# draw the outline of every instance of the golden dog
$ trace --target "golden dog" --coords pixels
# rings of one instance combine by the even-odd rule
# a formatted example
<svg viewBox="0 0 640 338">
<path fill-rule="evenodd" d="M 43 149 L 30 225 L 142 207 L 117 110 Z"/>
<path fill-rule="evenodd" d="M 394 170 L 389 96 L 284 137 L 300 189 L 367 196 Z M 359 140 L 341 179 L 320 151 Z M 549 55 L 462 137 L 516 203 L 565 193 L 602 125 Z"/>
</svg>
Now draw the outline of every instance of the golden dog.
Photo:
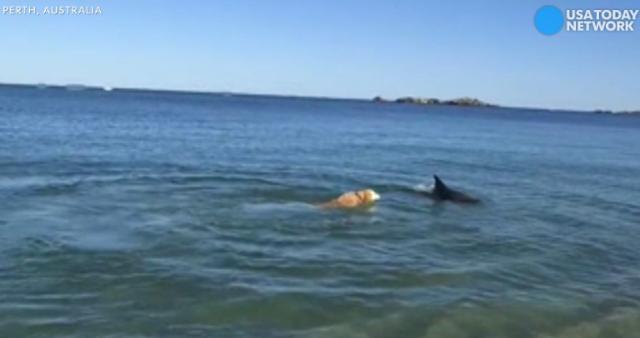
<svg viewBox="0 0 640 338">
<path fill-rule="evenodd" d="M 374 190 L 370 189 L 366 189 L 364 190 L 356 191 L 344 193 L 339 197 L 326 203 L 318 205 L 323 208 L 355 208 L 372 206 L 381 197 Z"/>
</svg>

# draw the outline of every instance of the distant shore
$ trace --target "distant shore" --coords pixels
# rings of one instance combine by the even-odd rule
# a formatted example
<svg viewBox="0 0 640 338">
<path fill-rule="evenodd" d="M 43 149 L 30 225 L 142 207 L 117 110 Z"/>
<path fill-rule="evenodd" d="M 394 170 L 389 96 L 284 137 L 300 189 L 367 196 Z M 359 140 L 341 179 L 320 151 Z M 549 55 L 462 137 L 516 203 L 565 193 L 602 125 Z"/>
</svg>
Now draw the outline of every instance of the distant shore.
<svg viewBox="0 0 640 338">
<path fill-rule="evenodd" d="M 392 101 L 383 98 L 379 96 L 373 98 L 373 102 L 384 102 L 403 103 L 425 105 L 444 105 L 455 106 L 478 107 L 500 107 L 495 104 L 487 103 L 476 98 L 466 97 L 448 100 L 443 100 L 435 98 L 409 97 L 404 97 L 398 98 Z"/>
<path fill-rule="evenodd" d="M 72 84 L 63 85 L 57 84 L 46 84 L 42 83 L 34 84 L 6 83 L 0 83 L 0 87 L 22 87 L 38 89 L 53 89 L 64 90 L 73 92 L 78 91 L 102 91 L 155 92 L 180 93 L 191 94 L 208 94 L 228 96 L 255 96 L 306 99 L 331 100 L 365 101 L 368 99 L 341 97 L 307 96 L 293 95 L 228 92 L 170 89 L 137 88 L 121 87 L 115 87 L 94 85 Z M 484 107 L 518 109 L 529 109 L 545 111 L 571 111 L 589 113 L 603 115 L 628 116 L 640 116 L 640 110 L 629 110 L 619 111 L 598 109 L 594 110 L 582 110 L 560 109 L 529 107 L 523 107 L 503 106 L 486 102 L 476 98 L 470 97 L 463 97 L 454 99 L 446 100 L 435 98 L 431 98 L 407 96 L 394 99 L 387 99 L 380 96 L 376 96 L 368 101 L 389 104 L 408 104 L 430 106 Z"/>
<path fill-rule="evenodd" d="M 392 100 L 386 99 L 380 96 L 376 96 L 371 101 L 379 103 L 404 104 L 427 105 L 441 105 L 448 106 L 471 107 L 501 107 L 499 105 L 485 102 L 479 99 L 470 97 L 465 97 L 447 100 L 444 100 L 436 98 L 414 97 L 402 97 Z M 599 109 L 585 112 L 590 113 L 609 115 L 631 115 L 640 116 L 640 110 L 626 111 L 603 110 Z M 553 109 L 545 109 L 539 108 L 542 110 L 555 110 Z"/>
</svg>

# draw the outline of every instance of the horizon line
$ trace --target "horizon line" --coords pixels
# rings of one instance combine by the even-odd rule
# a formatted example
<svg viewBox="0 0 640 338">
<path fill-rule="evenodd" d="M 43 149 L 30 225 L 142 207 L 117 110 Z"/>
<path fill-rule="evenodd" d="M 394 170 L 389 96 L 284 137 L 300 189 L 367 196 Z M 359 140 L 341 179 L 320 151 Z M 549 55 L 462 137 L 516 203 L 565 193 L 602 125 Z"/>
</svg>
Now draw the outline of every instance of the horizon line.
<svg viewBox="0 0 640 338">
<path fill-rule="evenodd" d="M 293 98 L 323 100 L 334 100 L 357 101 L 373 102 L 374 98 L 385 98 L 379 94 L 368 98 L 337 96 L 307 95 L 274 93 L 263 93 L 241 92 L 225 90 L 176 89 L 164 88 L 138 87 L 128 87 L 75 83 L 64 83 L 66 84 L 40 82 L 36 83 L 4 82 L 0 82 L 0 86 L 16 86 L 35 87 L 42 86 L 63 88 L 73 86 L 80 86 L 86 89 L 95 89 L 104 90 L 109 87 L 111 90 L 132 91 L 140 91 L 159 92 L 180 93 L 203 94 L 226 94 L 250 96 Z M 492 102 L 487 103 L 494 105 L 494 108 L 501 108 L 531 110 L 590 113 L 605 112 L 616 115 L 625 114 L 633 114 L 640 111 L 640 110 L 631 110 L 619 111 L 608 109 L 589 109 L 591 110 L 579 109 L 552 108 L 517 106 L 512 106 L 504 105 Z M 453 100 L 466 97 L 471 98 L 478 98 L 474 96 L 461 96 L 444 100 Z M 425 96 L 412 96 L 408 95 L 403 97 L 428 98 Z M 394 100 L 402 97 L 396 97 L 385 103 L 396 103 Z"/>
</svg>

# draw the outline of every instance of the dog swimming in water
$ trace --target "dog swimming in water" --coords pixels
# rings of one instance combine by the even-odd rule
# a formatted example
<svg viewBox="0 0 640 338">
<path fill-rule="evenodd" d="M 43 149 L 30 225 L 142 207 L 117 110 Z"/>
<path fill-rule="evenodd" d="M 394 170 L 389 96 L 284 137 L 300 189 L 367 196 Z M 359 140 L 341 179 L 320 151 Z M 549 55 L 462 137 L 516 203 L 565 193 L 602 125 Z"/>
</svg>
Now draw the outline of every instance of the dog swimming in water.
<svg viewBox="0 0 640 338">
<path fill-rule="evenodd" d="M 380 196 L 374 190 L 370 189 L 363 190 L 347 192 L 335 199 L 325 203 L 319 205 L 319 207 L 328 209 L 331 208 L 352 209 L 356 208 L 369 207 L 374 205 L 376 201 L 380 200 Z"/>
<path fill-rule="evenodd" d="M 431 188 L 426 191 L 421 192 L 429 197 L 437 201 L 449 201 L 459 203 L 471 204 L 475 204 L 480 202 L 480 200 L 462 192 L 453 189 L 448 187 L 437 175 L 434 175 L 434 183 Z"/>
</svg>

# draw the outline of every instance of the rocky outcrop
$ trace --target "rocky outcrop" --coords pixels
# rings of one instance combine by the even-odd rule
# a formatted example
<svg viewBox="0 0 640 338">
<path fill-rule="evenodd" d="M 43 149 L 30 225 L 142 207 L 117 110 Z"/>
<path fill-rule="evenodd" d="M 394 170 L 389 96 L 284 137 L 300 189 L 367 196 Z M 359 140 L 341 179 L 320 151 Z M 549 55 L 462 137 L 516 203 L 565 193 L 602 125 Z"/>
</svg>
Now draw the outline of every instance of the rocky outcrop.
<svg viewBox="0 0 640 338">
<path fill-rule="evenodd" d="M 403 97 L 395 100 L 395 102 L 400 103 L 421 104 L 426 105 L 430 105 L 441 104 L 443 103 L 439 99 L 431 98 L 409 97 Z"/>
<path fill-rule="evenodd" d="M 474 98 L 466 97 L 449 100 L 442 100 L 435 98 L 409 97 L 400 97 L 392 102 L 399 103 L 408 104 L 431 105 L 439 105 L 462 106 L 486 107 L 497 106 L 492 104 L 486 103 L 478 99 Z M 388 102 L 380 97 L 381 96 L 377 96 L 372 100 L 375 102 Z"/>
<path fill-rule="evenodd" d="M 446 101 L 444 101 L 444 104 L 450 105 L 463 106 L 495 106 L 495 105 L 484 102 L 476 98 L 465 97 Z"/>
<path fill-rule="evenodd" d="M 640 110 L 636 111 L 621 111 L 603 110 L 595 110 L 594 113 L 596 114 L 615 115 L 640 115 Z"/>
<path fill-rule="evenodd" d="M 389 101 L 385 99 L 380 96 L 377 96 L 373 98 L 373 101 L 376 102 L 380 103 L 389 102 Z"/>
</svg>

